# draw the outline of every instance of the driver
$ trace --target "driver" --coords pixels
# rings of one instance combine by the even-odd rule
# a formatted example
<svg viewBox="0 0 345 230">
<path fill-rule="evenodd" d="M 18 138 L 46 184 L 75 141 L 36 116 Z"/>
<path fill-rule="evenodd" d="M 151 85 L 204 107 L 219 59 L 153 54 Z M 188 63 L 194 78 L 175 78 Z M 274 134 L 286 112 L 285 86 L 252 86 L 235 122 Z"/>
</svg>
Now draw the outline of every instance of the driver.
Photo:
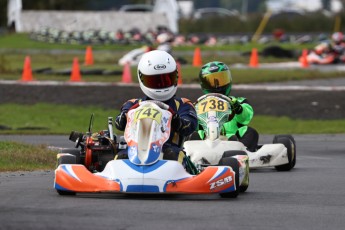
<svg viewBox="0 0 345 230">
<path fill-rule="evenodd" d="M 208 63 L 201 67 L 199 74 L 199 81 L 202 89 L 205 94 L 212 93 L 217 93 L 222 94 L 229 97 L 232 111 L 227 122 L 223 125 L 222 130 L 222 134 L 226 136 L 229 140 L 237 140 L 241 142 L 246 146 L 249 151 L 256 151 L 259 136 L 257 131 L 253 128 L 248 126 L 253 117 L 254 112 L 252 107 L 249 103 L 247 99 L 243 97 L 230 96 L 232 85 L 232 79 L 230 70 L 226 64 L 217 61 L 213 61 Z M 204 139 L 204 130 L 198 130 L 199 134 L 202 139 Z M 200 125 L 198 129 L 202 129 Z"/>
<path fill-rule="evenodd" d="M 163 159 L 172 160 L 179 160 L 181 163 L 184 156 L 182 151 L 182 147 L 185 137 L 189 136 L 197 127 L 197 117 L 195 109 L 192 103 L 189 99 L 177 97 L 175 95 L 177 88 L 178 78 L 177 65 L 173 57 L 167 52 L 159 50 L 156 50 L 145 53 L 142 57 L 138 65 L 137 74 L 140 87 L 145 96 L 141 98 L 132 99 L 126 102 L 122 105 L 120 114 L 116 117 L 115 124 L 116 128 L 122 132 L 125 128 L 127 123 L 127 119 L 126 115 L 130 108 L 137 106 L 140 101 L 153 100 L 160 101 L 170 106 L 169 111 L 173 111 L 173 116 L 171 125 L 172 129 L 169 139 L 163 146 Z M 127 151 L 119 152 L 118 158 L 128 158 Z"/>
<path fill-rule="evenodd" d="M 342 32 L 336 32 L 331 35 L 332 42 L 332 44 L 331 42 L 333 53 L 334 51 L 339 60 L 340 61 L 344 62 L 345 60 L 345 45 L 344 36 Z"/>
</svg>

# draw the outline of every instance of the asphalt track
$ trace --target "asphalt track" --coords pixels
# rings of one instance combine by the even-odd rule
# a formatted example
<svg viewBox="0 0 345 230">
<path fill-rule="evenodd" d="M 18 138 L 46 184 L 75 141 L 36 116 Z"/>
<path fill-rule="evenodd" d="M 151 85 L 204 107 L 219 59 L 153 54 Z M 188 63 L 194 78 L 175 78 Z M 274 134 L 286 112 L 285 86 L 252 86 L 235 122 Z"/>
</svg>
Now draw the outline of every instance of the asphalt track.
<svg viewBox="0 0 345 230">
<path fill-rule="evenodd" d="M 345 133 L 336 135 L 294 135 L 297 147 L 297 162 L 295 168 L 289 172 L 278 172 L 271 168 L 260 170 L 252 170 L 250 176 L 250 185 L 246 193 L 242 194 L 237 199 L 223 199 L 216 195 L 205 195 L 189 196 L 185 195 L 171 196 L 130 196 L 110 194 L 91 194 L 68 197 L 59 196 L 53 188 L 54 175 L 52 171 L 18 172 L 14 173 L 0 173 L 0 229 L 242 229 L 290 229 L 312 230 L 337 229 L 344 229 L 345 223 L 345 179 L 344 175 L 345 153 Z M 67 136 L 7 136 L 1 135 L 0 140 L 9 139 L 36 144 L 41 143 L 52 146 L 65 147 L 70 147 L 74 145 L 67 140 Z M 260 143 L 271 143 L 273 136 L 269 135 L 261 135 Z"/>
<path fill-rule="evenodd" d="M 271 168 L 260 170 L 252 170 L 250 176 L 250 185 L 246 193 L 242 194 L 237 199 L 223 199 L 216 195 L 180 196 L 130 196 L 110 194 L 89 194 L 66 197 L 59 196 L 53 188 L 54 171 L 47 171 L 0 173 L 0 229 L 242 229 L 308 229 L 312 230 L 335 229 L 344 229 L 345 223 L 345 179 L 344 175 L 345 153 L 345 133 L 336 135 L 294 135 L 297 147 L 297 162 L 295 168 L 289 172 L 278 172 Z M 338 109 L 320 109 L 317 114 L 325 114 L 330 111 L 338 116 L 327 119 L 344 118 L 343 106 L 344 80 L 321 82 L 315 81 L 297 82 L 285 85 L 285 92 L 294 92 L 287 97 L 290 101 L 296 101 L 294 97 L 312 95 L 305 100 L 307 104 L 313 99 L 325 98 L 329 103 L 335 101 L 333 107 Z M 11 87 L 3 87 L 0 91 L 2 103 L 6 103 L 10 100 L 24 103 L 30 94 L 34 100 L 49 99 L 49 94 L 43 94 L 39 89 L 24 91 L 27 87 L 14 87 L 10 81 Z M 0 140 L 11 140 L 36 144 L 44 144 L 57 147 L 73 147 L 73 143 L 68 141 L 68 136 L 18 136 L 0 135 Z M 281 89 L 281 85 L 268 84 L 249 86 L 235 86 L 243 93 L 253 93 L 250 98 L 257 98 L 257 90 L 263 90 L 271 95 Z M 269 135 L 260 135 L 260 143 L 271 143 L 273 136 Z M 265 115 L 265 110 L 260 109 L 260 103 L 254 100 L 256 111 Z M 296 114 L 302 109 L 297 108 L 292 112 Z M 264 104 L 269 104 L 266 96 Z M 281 104 L 284 97 L 279 97 Z M 118 103 L 124 102 L 121 98 Z M 324 103 L 320 100 L 319 105 Z M 8 82 L 1 84 L 5 86 Z M 278 95 L 274 96 L 275 101 Z"/>
</svg>

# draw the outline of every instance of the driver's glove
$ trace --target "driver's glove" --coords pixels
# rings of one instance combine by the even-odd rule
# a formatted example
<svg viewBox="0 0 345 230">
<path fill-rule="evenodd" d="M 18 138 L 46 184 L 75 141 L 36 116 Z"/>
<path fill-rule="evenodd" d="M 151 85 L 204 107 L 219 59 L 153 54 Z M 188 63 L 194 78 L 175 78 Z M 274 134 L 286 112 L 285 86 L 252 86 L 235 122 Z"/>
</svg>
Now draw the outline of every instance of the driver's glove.
<svg viewBox="0 0 345 230">
<path fill-rule="evenodd" d="M 179 131 L 181 129 L 182 125 L 182 121 L 180 117 L 176 112 L 175 114 L 173 114 L 172 120 L 171 125 L 172 123 L 172 129 L 176 130 L 174 131 Z"/>
<path fill-rule="evenodd" d="M 237 114 L 240 114 L 241 113 L 243 109 L 239 101 L 235 98 L 231 98 L 231 102 L 229 103 L 231 103 L 231 107 L 233 111 Z"/>
<path fill-rule="evenodd" d="M 127 116 L 126 116 L 128 111 L 126 110 L 122 111 L 116 118 L 115 121 L 115 125 L 118 130 L 123 131 L 125 129 L 127 122 Z"/>
</svg>

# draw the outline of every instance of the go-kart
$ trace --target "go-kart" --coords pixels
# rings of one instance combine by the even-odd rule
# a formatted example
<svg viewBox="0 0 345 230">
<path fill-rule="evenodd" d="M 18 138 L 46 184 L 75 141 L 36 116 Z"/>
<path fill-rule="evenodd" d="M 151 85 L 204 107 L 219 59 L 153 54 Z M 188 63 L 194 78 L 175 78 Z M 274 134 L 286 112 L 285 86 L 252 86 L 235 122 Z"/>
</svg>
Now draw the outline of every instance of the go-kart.
<svg viewBox="0 0 345 230">
<path fill-rule="evenodd" d="M 303 62 L 305 61 L 309 64 L 323 65 L 332 64 L 345 63 L 344 48 L 342 45 L 338 46 L 333 46 L 329 43 L 327 42 L 323 42 L 319 44 L 314 48 L 315 49 L 308 51 L 306 57 L 302 57 L 304 56 L 299 57 L 299 62 Z"/>
<path fill-rule="evenodd" d="M 337 63 L 340 61 L 334 53 L 330 53 L 318 54 L 314 51 L 311 51 L 307 54 L 306 59 L 307 63 L 309 64 L 324 65 Z M 303 62 L 302 57 L 300 57 L 299 60 L 299 62 Z"/>
<path fill-rule="evenodd" d="M 274 166 L 279 171 L 289 171 L 295 166 L 296 160 L 296 147 L 294 139 L 291 135 L 276 135 L 273 140 L 272 144 L 257 145 L 257 150 L 252 152 L 247 150 L 246 146 L 237 140 L 233 141 L 229 140 L 223 135 L 221 135 L 221 129 L 224 123 L 227 122 L 231 113 L 231 106 L 229 98 L 220 94 L 213 93 L 204 95 L 198 99 L 195 106 L 198 116 L 199 123 L 205 132 L 205 139 L 197 138 L 194 137 L 189 140 L 184 142 L 184 147 L 186 154 L 197 167 L 199 166 L 216 165 L 225 158 L 230 157 L 238 157 L 240 164 L 245 155 L 249 157 L 249 169 L 260 168 Z M 248 185 L 247 176 L 245 173 L 239 174 L 244 178 L 240 184 L 243 188 L 240 190 L 245 190 Z M 244 167 L 242 172 L 246 172 Z"/>
<path fill-rule="evenodd" d="M 113 133 L 112 119 L 108 119 L 108 130 L 93 135 L 91 130 L 93 117 L 90 122 L 89 129 L 86 134 L 71 132 L 70 140 L 75 141 L 77 147 L 82 149 L 78 151 L 73 150 L 66 150 L 58 155 L 58 166 L 55 172 L 54 187 L 60 195 L 74 195 L 78 193 L 97 193 L 104 192 L 132 194 L 137 193 L 195 194 L 218 194 L 222 197 L 237 197 L 239 184 L 237 179 L 239 172 L 237 161 L 229 160 L 225 166 L 211 166 L 199 173 L 187 158 L 185 164 L 172 160 L 163 160 L 162 145 L 168 140 L 171 130 L 171 122 L 173 114 L 169 110 L 169 106 L 161 102 L 153 101 L 140 102 L 138 107 L 130 110 L 127 115 L 127 123 L 122 140 Z M 128 159 L 116 159 L 117 152 L 121 145 L 128 145 Z"/>
</svg>

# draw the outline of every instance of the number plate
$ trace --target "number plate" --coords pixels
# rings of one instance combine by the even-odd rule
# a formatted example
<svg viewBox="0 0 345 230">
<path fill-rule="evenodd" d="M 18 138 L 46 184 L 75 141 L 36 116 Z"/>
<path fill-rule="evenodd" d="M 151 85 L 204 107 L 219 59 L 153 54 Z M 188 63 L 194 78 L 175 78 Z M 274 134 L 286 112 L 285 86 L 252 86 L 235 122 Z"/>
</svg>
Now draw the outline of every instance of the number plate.
<svg viewBox="0 0 345 230">
<path fill-rule="evenodd" d="M 160 124 L 161 122 L 162 117 L 162 113 L 158 110 L 153 108 L 147 107 L 146 108 L 140 109 L 137 111 L 136 112 L 134 118 L 135 121 L 146 118 L 149 118 L 154 120 L 158 123 Z"/>
<path fill-rule="evenodd" d="M 206 98 L 198 103 L 196 107 L 196 110 L 198 114 L 207 113 L 205 112 L 214 111 L 223 112 L 229 110 L 229 103 L 225 101 L 215 97 L 208 97 L 210 98 Z"/>
</svg>

